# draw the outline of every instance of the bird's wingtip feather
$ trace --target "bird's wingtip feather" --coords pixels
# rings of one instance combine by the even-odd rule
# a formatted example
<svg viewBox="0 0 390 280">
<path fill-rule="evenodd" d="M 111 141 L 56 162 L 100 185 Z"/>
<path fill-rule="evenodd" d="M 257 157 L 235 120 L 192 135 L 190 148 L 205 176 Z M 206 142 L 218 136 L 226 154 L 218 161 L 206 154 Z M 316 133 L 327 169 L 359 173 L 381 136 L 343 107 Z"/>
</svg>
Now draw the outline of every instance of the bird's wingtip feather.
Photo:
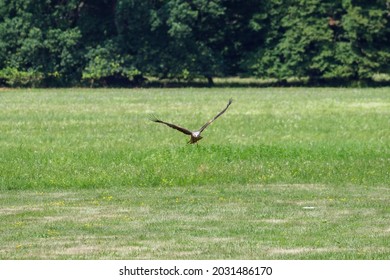
<svg viewBox="0 0 390 280">
<path fill-rule="evenodd" d="M 149 116 L 149 120 L 155 122 L 157 122 L 161 120 L 153 114 L 150 114 Z"/>
</svg>

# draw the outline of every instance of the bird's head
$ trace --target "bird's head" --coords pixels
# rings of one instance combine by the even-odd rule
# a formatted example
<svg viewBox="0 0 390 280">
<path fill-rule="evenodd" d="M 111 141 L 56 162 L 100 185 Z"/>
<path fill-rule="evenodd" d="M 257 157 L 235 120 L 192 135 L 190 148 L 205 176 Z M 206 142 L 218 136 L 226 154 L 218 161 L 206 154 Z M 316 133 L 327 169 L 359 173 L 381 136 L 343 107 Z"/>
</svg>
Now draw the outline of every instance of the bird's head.
<svg viewBox="0 0 390 280">
<path fill-rule="evenodd" d="M 201 139 L 203 137 L 200 136 L 200 132 L 198 131 L 196 131 L 192 133 L 192 135 L 193 137 Z"/>
</svg>

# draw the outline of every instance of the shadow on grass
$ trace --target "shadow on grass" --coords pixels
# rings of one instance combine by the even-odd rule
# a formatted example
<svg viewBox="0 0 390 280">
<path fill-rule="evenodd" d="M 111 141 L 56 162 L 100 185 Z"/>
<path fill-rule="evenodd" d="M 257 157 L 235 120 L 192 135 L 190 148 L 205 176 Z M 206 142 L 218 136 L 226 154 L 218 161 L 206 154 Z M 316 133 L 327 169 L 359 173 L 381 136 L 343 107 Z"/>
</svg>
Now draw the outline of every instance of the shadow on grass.
<svg viewBox="0 0 390 280">
<path fill-rule="evenodd" d="M 302 78 L 275 79 L 243 78 L 238 77 L 222 78 L 206 79 L 199 78 L 191 80 L 167 79 L 159 79 L 151 77 L 153 78 L 145 78 L 135 81 L 123 80 L 107 80 L 99 82 L 95 82 L 91 87 L 105 87 L 152 88 L 184 88 L 188 87 L 199 88 L 235 88 L 250 87 L 254 88 L 277 87 L 383 87 L 390 86 L 390 79 L 362 79 L 358 80 L 352 79 L 342 79 L 310 78 L 306 77 Z"/>
</svg>

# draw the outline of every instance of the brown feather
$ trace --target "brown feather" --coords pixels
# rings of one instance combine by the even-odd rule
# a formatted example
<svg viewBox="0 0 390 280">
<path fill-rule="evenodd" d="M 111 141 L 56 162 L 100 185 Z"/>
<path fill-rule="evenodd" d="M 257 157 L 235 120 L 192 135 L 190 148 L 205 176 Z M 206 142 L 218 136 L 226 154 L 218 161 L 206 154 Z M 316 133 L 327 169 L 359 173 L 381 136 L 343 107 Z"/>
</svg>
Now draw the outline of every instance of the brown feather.
<svg viewBox="0 0 390 280">
<path fill-rule="evenodd" d="M 199 132 L 201 132 L 205 129 L 220 116 L 226 111 L 231 104 L 233 100 L 234 99 L 230 98 L 228 103 L 226 107 L 212 119 L 207 122 L 200 128 Z"/>
<path fill-rule="evenodd" d="M 169 123 L 161 120 L 157 118 L 155 118 L 151 119 L 151 120 L 157 123 L 161 123 L 166 125 L 179 131 L 187 135 L 191 135 L 193 133 L 187 129 L 174 124 Z"/>
<path fill-rule="evenodd" d="M 152 121 L 157 123 L 161 123 L 166 125 L 183 133 L 187 135 L 191 135 L 191 137 L 188 143 L 193 144 L 197 142 L 203 138 L 200 134 L 205 129 L 220 116 L 226 111 L 231 104 L 233 100 L 229 98 L 229 101 L 226 107 L 213 118 L 207 122 L 201 127 L 199 131 L 195 131 L 193 132 L 187 129 L 174 124 L 163 121 L 152 115 L 150 119 Z"/>
</svg>

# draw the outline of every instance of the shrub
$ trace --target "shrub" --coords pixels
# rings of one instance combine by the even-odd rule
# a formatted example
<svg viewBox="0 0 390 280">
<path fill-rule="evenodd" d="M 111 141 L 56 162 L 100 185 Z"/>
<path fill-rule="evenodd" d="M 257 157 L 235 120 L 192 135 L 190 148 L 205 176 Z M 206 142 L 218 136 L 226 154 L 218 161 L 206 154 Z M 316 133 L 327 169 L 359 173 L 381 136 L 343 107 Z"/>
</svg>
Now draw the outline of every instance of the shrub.
<svg viewBox="0 0 390 280">
<path fill-rule="evenodd" d="M 11 87 L 36 87 L 42 84 L 43 78 L 44 80 L 44 75 L 38 71 L 31 70 L 25 71 L 21 71 L 15 68 L 9 67 L 8 67 L 1 70 L 0 71 L 0 83 Z"/>
</svg>

